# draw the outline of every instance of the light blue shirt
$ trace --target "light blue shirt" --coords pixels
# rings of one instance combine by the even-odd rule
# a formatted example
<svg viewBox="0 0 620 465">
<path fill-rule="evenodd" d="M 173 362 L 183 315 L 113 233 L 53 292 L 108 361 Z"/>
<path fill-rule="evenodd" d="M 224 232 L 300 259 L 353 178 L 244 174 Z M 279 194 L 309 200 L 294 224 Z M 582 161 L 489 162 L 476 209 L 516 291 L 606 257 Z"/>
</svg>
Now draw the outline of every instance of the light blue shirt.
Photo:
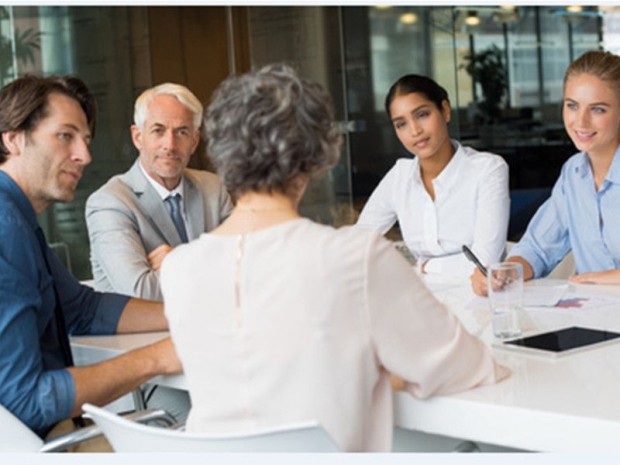
<svg viewBox="0 0 620 465">
<path fill-rule="evenodd" d="M 543 277 L 550 273 L 556 265 L 569 251 L 573 252 L 577 273 L 600 271 L 620 268 L 620 146 L 616 151 L 612 164 L 606 177 L 597 192 L 588 156 L 584 152 L 578 153 L 565 162 L 558 180 L 553 188 L 551 196 L 538 210 L 532 219 L 522 239 L 511 249 L 510 256 L 522 256 L 533 268 L 535 278 Z"/>
</svg>

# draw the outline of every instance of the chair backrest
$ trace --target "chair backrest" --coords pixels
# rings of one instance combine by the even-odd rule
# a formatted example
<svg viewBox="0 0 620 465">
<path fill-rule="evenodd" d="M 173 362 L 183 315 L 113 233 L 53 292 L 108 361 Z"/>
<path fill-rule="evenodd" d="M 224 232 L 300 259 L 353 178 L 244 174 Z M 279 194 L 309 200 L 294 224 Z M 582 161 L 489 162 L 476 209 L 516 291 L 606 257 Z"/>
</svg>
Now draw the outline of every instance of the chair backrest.
<svg viewBox="0 0 620 465">
<path fill-rule="evenodd" d="M 547 278 L 560 279 L 567 279 L 571 276 L 575 274 L 576 269 L 575 266 L 574 257 L 572 251 L 569 252 L 556 266 L 547 276 Z M 508 240 L 506 247 L 506 252 L 509 253 L 512 248 L 516 243 Z"/>
<path fill-rule="evenodd" d="M 281 427 L 257 430 L 242 433 L 210 435 L 187 433 L 182 431 L 144 425 L 128 420 L 90 404 L 84 404 L 82 408 L 102 430 L 115 451 L 120 452 L 311 452 L 338 452 L 339 448 L 319 423 L 315 421 L 286 425 Z"/>
<path fill-rule="evenodd" d="M 49 248 L 54 251 L 68 270 L 72 273 L 72 266 L 70 254 L 70 250 L 68 244 L 64 242 L 57 242 L 48 244 Z"/>
<path fill-rule="evenodd" d="M 8 410 L 4 406 L 0 405 L 0 452 L 38 452 L 43 445 L 43 440 L 38 436 Z"/>
<path fill-rule="evenodd" d="M 562 279 L 567 279 L 571 276 L 575 274 L 576 270 L 574 258 L 572 251 L 571 251 L 560 261 L 547 277 L 549 278 Z"/>
<path fill-rule="evenodd" d="M 90 279 L 88 280 L 84 280 L 80 281 L 80 284 L 94 288 L 94 279 Z"/>
</svg>

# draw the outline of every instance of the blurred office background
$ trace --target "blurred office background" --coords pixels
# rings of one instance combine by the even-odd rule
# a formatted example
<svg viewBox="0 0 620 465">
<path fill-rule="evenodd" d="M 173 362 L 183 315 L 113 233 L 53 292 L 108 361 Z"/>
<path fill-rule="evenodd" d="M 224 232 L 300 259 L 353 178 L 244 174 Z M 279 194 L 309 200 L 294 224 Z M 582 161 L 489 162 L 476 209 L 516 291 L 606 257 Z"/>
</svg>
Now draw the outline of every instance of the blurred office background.
<svg viewBox="0 0 620 465">
<path fill-rule="evenodd" d="M 167 80 L 185 84 L 205 103 L 218 83 L 228 75 L 279 60 L 294 64 L 304 75 L 325 84 L 333 96 L 344 141 L 341 162 L 322 179 L 316 181 L 303 200 L 302 213 L 319 221 L 338 225 L 352 223 L 370 193 L 398 157 L 409 156 L 400 145 L 383 110 L 383 99 L 391 83 L 405 73 L 429 74 L 449 91 L 453 108 L 452 135 L 467 145 L 501 154 L 509 162 L 512 203 L 510 239 L 518 239 L 534 210 L 547 196 L 563 162 L 575 151 L 561 123 L 562 77 L 568 64 L 586 50 L 599 49 L 620 53 L 620 7 L 606 6 L 422 6 L 418 7 L 390 6 L 252 6 L 248 7 L 202 6 L 0 6 L 0 79 L 3 85 L 26 73 L 78 75 L 85 80 L 99 99 L 99 124 L 92 148 L 93 160 L 81 182 L 75 202 L 51 207 L 40 219 L 48 237 L 79 279 L 90 279 L 89 249 L 84 217 L 85 198 L 113 175 L 125 171 L 137 157 L 129 133 L 135 97 L 144 89 Z M 190 166 L 210 169 L 202 144 Z"/>
</svg>

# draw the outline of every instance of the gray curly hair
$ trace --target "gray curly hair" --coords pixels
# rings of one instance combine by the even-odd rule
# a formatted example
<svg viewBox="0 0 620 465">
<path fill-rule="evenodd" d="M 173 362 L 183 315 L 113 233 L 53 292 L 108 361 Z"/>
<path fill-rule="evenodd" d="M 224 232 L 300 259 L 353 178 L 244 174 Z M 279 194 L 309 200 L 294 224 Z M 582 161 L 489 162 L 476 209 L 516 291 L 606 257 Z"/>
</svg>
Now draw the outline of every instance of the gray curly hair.
<svg viewBox="0 0 620 465">
<path fill-rule="evenodd" d="M 228 77 L 216 90 L 205 114 L 205 131 L 209 156 L 225 186 L 234 197 L 250 191 L 289 194 L 299 176 L 317 177 L 338 162 L 341 138 L 334 124 L 334 113 L 330 98 L 326 91 L 319 85 L 300 78 L 289 65 L 274 64 L 246 74 Z"/>
</svg>

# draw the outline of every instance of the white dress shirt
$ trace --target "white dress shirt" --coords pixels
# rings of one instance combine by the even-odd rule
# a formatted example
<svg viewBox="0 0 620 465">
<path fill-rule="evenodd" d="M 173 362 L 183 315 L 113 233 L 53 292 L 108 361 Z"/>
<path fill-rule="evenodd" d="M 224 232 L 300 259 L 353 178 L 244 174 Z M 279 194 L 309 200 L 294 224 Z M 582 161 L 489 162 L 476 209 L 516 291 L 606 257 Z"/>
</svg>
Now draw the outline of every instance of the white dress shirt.
<svg viewBox="0 0 620 465">
<path fill-rule="evenodd" d="M 452 159 L 439 175 L 432 181 L 435 195 L 434 201 L 424 188 L 418 158 L 400 159 L 381 181 L 368 200 L 361 213 L 356 227 L 387 232 L 398 220 L 405 245 L 424 267 L 426 272 L 460 277 L 469 276 L 475 267 L 462 253 L 462 245 L 468 245 L 483 264 L 487 265 L 500 261 L 504 252 L 508 226 L 510 201 L 509 192 L 508 165 L 500 156 L 466 147 L 453 140 L 456 151 Z"/>
<path fill-rule="evenodd" d="M 187 421 L 187 432 L 222 433 L 317 419 L 344 451 L 390 451 L 393 430 L 392 392 L 388 370 L 408 382 L 408 390 L 419 397 L 452 392 L 495 381 L 495 365 L 488 347 L 467 332 L 453 314 L 440 305 L 393 246 L 376 232 L 359 231 L 351 227 L 335 229 L 300 218 L 242 236 L 203 234 L 196 241 L 177 247 L 163 262 L 161 284 L 173 342 L 184 368 L 193 405 Z"/>
</svg>

